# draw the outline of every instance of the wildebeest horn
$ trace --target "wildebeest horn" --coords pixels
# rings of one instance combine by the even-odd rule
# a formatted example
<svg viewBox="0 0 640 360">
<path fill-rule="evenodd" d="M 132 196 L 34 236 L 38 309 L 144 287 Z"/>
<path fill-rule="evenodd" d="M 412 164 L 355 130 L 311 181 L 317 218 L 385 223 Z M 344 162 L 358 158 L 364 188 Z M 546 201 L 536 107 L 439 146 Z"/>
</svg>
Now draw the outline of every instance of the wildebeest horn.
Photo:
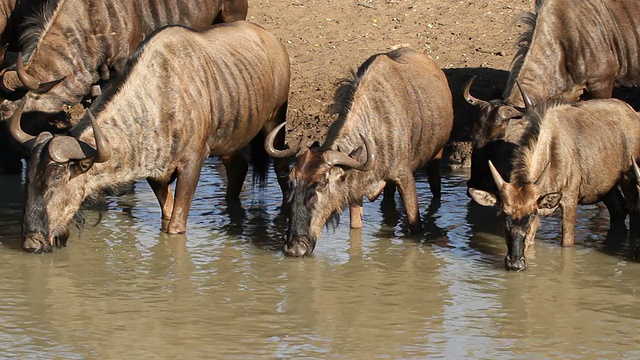
<svg viewBox="0 0 640 360">
<path fill-rule="evenodd" d="M 17 75 L 19 79 L 25 87 L 31 90 L 37 90 L 40 86 L 40 82 L 34 77 L 28 74 L 24 68 L 22 57 L 22 53 L 19 51 L 17 61 Z"/>
<path fill-rule="evenodd" d="M 285 126 L 286 122 L 283 122 L 275 128 L 269 133 L 265 139 L 264 144 L 265 149 L 267 153 L 271 156 L 275 158 L 285 158 L 293 155 L 297 153 L 299 149 L 297 148 L 292 148 L 285 150 L 279 150 L 275 148 L 274 144 L 275 138 L 281 129 Z"/>
<path fill-rule="evenodd" d="M 470 89 L 472 84 L 475 79 L 474 75 L 467 83 L 464 88 L 463 91 L 463 95 L 466 101 L 471 105 L 475 107 L 483 106 L 487 104 L 488 104 L 488 102 L 474 97 L 470 94 Z"/>
<path fill-rule="evenodd" d="M 35 136 L 29 134 L 23 131 L 20 124 L 21 119 L 21 115 L 23 111 L 25 100 L 23 99 L 17 107 L 9 121 L 10 132 L 13 137 L 19 142 L 27 147 L 27 142 L 35 138 Z"/>
<path fill-rule="evenodd" d="M 24 88 L 39 93 L 45 93 L 49 91 L 58 84 L 63 81 L 66 77 L 63 77 L 59 79 L 48 82 L 42 83 L 34 77 L 26 72 L 22 59 L 22 54 L 18 52 L 17 67 L 16 71 L 8 71 L 4 73 L 2 79 L 4 87 L 9 90 L 12 91 L 18 88 Z M 14 79 L 16 75 L 18 79 Z"/>
<path fill-rule="evenodd" d="M 502 189 L 502 188 L 506 182 L 504 180 L 491 161 L 490 159 L 488 162 L 491 173 L 491 174 L 498 189 L 498 190 Z"/>
<path fill-rule="evenodd" d="M 535 186 L 539 186 L 542 182 L 544 179 L 544 177 L 546 174 L 550 164 L 550 161 L 547 163 L 537 179 L 534 183 Z"/>
<path fill-rule="evenodd" d="M 107 140 L 102 133 L 92 113 L 87 109 L 88 115 L 91 121 L 95 139 L 96 145 L 95 149 L 90 145 L 82 141 L 70 136 L 57 136 L 52 139 L 49 148 L 49 154 L 53 160 L 59 163 L 64 163 L 70 160 L 76 160 L 89 158 L 93 158 L 96 163 L 106 162 L 111 156 L 111 148 Z"/>
<path fill-rule="evenodd" d="M 367 154 L 367 158 L 365 163 L 361 163 L 355 159 L 344 153 L 339 151 L 331 150 L 327 151 L 324 155 L 324 158 L 328 165 L 333 166 L 339 165 L 349 167 L 358 170 L 365 171 L 373 169 L 373 162 L 375 155 L 374 155 L 369 142 L 365 137 L 362 137 L 365 147 Z"/>
<path fill-rule="evenodd" d="M 637 164 L 634 157 L 632 157 L 632 164 L 636 178 L 637 181 L 640 181 L 640 169 Z"/>
<path fill-rule="evenodd" d="M 533 105 L 531 100 L 528 96 L 524 91 L 522 87 L 518 81 L 516 79 L 516 83 L 521 94 L 523 99 L 524 105 L 525 103 L 525 108 L 527 111 L 531 111 L 533 109 Z"/>
</svg>

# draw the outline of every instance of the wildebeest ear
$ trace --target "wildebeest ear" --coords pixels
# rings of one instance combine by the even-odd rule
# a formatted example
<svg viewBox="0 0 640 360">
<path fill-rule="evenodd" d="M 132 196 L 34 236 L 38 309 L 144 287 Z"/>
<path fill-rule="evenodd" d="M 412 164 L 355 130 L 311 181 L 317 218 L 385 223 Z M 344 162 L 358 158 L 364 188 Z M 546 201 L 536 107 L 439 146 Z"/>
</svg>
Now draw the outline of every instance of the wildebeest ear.
<svg viewBox="0 0 640 360">
<path fill-rule="evenodd" d="M 473 188 L 468 189 L 469 194 L 475 202 L 483 206 L 494 206 L 499 204 L 499 200 L 496 195 L 486 191 Z"/>
<path fill-rule="evenodd" d="M 562 192 L 552 192 L 554 193 L 549 193 L 542 196 L 538 199 L 538 208 L 541 209 L 553 209 L 557 207 L 562 198 Z"/>
<path fill-rule="evenodd" d="M 502 106 L 501 105 L 497 112 L 498 118 L 501 119 L 505 120 L 519 117 L 523 117 L 523 113 L 519 110 L 512 106 L 506 105 Z"/>
<path fill-rule="evenodd" d="M 364 152 L 364 148 L 361 146 L 353 150 L 349 155 L 350 157 L 358 161 L 359 162 L 363 163 L 367 160 L 365 155 Z"/>
<path fill-rule="evenodd" d="M 94 158 L 87 158 L 85 159 L 80 160 L 76 161 L 73 161 L 71 165 L 71 178 L 73 178 L 86 172 L 93 166 L 94 162 Z"/>
</svg>

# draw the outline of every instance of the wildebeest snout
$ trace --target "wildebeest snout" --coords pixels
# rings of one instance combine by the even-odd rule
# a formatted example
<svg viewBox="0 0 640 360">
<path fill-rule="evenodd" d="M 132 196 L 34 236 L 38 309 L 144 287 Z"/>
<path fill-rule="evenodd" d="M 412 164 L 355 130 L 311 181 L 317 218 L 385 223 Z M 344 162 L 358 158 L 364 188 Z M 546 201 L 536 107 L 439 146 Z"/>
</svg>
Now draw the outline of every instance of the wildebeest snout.
<svg viewBox="0 0 640 360">
<path fill-rule="evenodd" d="M 521 271 L 526 270 L 527 266 L 526 264 L 526 260 L 524 256 L 511 257 L 511 255 L 506 255 L 505 260 L 505 266 L 506 270 L 511 271 Z"/>
<path fill-rule="evenodd" d="M 286 238 L 283 248 L 285 255 L 296 257 L 308 256 L 312 253 L 315 247 L 315 241 L 312 240 L 305 236 L 297 236 L 299 237 Z"/>
<path fill-rule="evenodd" d="M 34 253 L 38 253 L 51 252 L 52 248 L 51 244 L 45 240 L 44 236 L 40 233 L 28 233 L 24 238 L 22 245 L 22 249 L 27 252 Z"/>
</svg>

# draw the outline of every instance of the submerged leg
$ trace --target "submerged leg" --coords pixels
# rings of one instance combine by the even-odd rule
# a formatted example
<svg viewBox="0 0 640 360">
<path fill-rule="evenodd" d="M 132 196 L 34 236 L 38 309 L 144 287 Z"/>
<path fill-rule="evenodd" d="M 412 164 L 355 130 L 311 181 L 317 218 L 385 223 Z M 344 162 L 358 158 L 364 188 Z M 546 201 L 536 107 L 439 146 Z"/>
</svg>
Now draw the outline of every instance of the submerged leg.
<svg viewBox="0 0 640 360">
<path fill-rule="evenodd" d="M 565 199 L 568 201 L 565 203 L 563 198 L 563 203 L 561 204 L 562 214 L 562 247 L 570 247 L 574 245 L 575 232 L 575 228 L 577 213 L 577 200 L 573 199 Z"/>
<path fill-rule="evenodd" d="M 173 195 L 171 192 L 171 188 L 170 184 L 164 181 L 159 181 L 147 178 L 147 181 L 154 192 L 157 198 L 161 208 L 162 216 L 162 224 L 161 231 L 166 232 L 168 231 L 169 222 L 171 218 L 173 209 L 174 202 Z"/>
<path fill-rule="evenodd" d="M 417 192 L 414 176 L 409 172 L 407 176 L 396 181 L 398 186 L 407 216 L 407 219 L 411 232 L 418 233 L 422 229 L 417 202 Z"/>
<path fill-rule="evenodd" d="M 225 168 L 227 176 L 227 189 L 226 196 L 227 200 L 238 200 L 248 171 L 248 165 L 244 157 L 240 151 L 236 151 L 226 155 L 220 156 Z"/>
<path fill-rule="evenodd" d="M 199 179 L 203 161 L 202 159 L 197 159 L 183 167 L 177 169 L 177 180 L 175 192 L 175 197 L 172 215 L 168 227 L 167 232 L 171 234 L 180 234 L 186 232 L 187 220 L 191 204 Z"/>
<path fill-rule="evenodd" d="M 436 156 L 428 162 L 426 168 L 428 180 L 432 194 L 435 199 L 439 199 L 441 195 L 441 187 L 440 166 L 442 155 L 442 149 Z"/>
<path fill-rule="evenodd" d="M 356 205 L 351 205 L 349 209 L 350 209 L 350 226 L 353 230 L 354 229 L 362 228 L 362 215 L 363 211 L 362 204 L 362 200 L 360 200 L 360 203 Z"/>
<path fill-rule="evenodd" d="M 620 222 L 624 223 L 627 214 L 626 207 L 626 200 L 620 191 L 617 186 L 607 192 L 604 196 L 602 200 L 606 206 L 608 210 L 610 217 L 610 226 L 620 225 Z"/>
</svg>

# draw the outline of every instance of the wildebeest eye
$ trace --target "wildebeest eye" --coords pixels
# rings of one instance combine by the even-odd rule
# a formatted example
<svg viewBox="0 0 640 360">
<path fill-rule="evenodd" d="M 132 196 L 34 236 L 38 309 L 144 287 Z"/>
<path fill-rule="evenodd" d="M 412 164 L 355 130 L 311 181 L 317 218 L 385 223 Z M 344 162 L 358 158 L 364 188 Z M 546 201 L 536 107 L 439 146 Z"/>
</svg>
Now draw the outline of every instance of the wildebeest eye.
<svg viewBox="0 0 640 360">
<path fill-rule="evenodd" d="M 62 180 L 63 176 L 61 174 L 58 174 L 54 175 L 53 179 L 54 181 L 58 181 Z"/>
</svg>

